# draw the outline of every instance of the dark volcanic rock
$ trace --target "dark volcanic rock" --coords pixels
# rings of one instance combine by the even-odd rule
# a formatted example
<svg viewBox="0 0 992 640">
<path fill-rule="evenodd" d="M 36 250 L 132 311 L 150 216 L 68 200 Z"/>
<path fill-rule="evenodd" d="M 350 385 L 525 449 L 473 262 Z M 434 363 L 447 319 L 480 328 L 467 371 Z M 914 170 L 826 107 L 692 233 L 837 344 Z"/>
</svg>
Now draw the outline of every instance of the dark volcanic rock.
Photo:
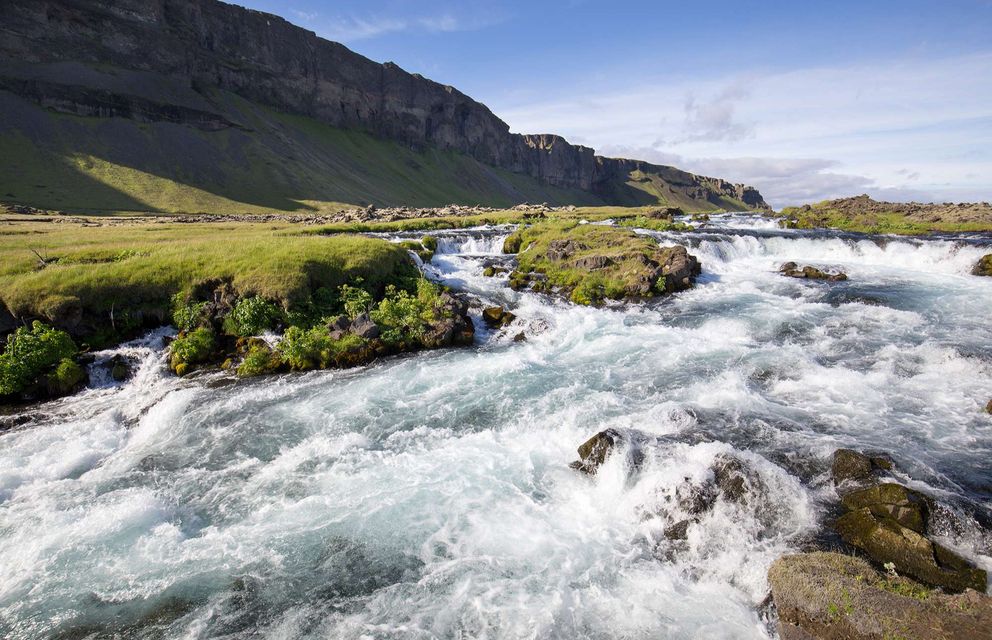
<svg viewBox="0 0 992 640">
<path fill-rule="evenodd" d="M 665 292 L 670 293 L 684 290 L 692 287 L 696 278 L 701 272 L 701 266 L 696 257 L 690 254 L 684 246 L 677 245 L 664 249 L 665 255 L 660 264 L 662 274 L 665 278 Z"/>
<path fill-rule="evenodd" d="M 784 556 L 773 563 L 768 574 L 769 584 L 779 619 L 779 635 L 784 640 L 883 640 L 887 639 L 920 640 L 992 639 L 992 601 L 986 596 L 972 591 L 959 595 L 946 595 L 931 591 L 905 578 L 882 575 L 862 559 L 835 553 L 816 552 Z"/>
<path fill-rule="evenodd" d="M 514 133 L 486 107 L 453 88 L 407 72 L 391 62 L 379 64 L 273 15 L 211 0 L 106 1 L 98 0 L 7 0 L 0 4 L 0 87 L 53 110 L 89 117 L 119 117 L 142 121 L 163 121 L 213 130 L 248 126 L 212 98 L 212 90 L 221 90 L 282 111 L 307 116 L 335 127 L 361 130 L 416 148 L 432 147 L 462 153 L 487 164 L 528 175 L 555 186 L 585 191 L 616 204 L 648 204 L 651 198 L 626 184 L 633 171 L 657 175 L 672 192 L 701 203 L 720 206 L 730 197 L 754 209 L 768 209 L 760 194 L 753 188 L 645 162 L 596 156 L 593 150 L 549 134 L 523 135 Z"/>
<path fill-rule="evenodd" d="M 368 340 L 378 338 L 380 334 L 380 329 L 371 319 L 367 313 L 363 313 L 354 318 L 349 328 L 350 332 L 359 337 Z"/>
<path fill-rule="evenodd" d="M 484 308 L 482 316 L 487 325 L 494 328 L 503 327 L 513 322 L 516 317 L 513 313 L 506 311 L 503 307 L 497 306 Z"/>
</svg>

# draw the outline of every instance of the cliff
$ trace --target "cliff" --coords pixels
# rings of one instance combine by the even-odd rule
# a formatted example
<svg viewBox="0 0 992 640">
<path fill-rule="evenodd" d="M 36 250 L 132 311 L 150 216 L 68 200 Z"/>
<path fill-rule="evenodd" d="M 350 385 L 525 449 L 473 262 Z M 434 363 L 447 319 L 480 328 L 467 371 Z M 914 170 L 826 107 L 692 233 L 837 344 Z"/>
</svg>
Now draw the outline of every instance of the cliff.
<svg viewBox="0 0 992 640">
<path fill-rule="evenodd" d="M 453 152 L 483 165 L 527 177 L 553 188 L 545 194 L 559 201 L 583 200 L 574 192 L 586 193 L 585 203 L 645 204 L 661 202 L 700 208 L 765 208 L 761 195 L 752 188 L 637 161 L 599 157 L 588 147 L 573 145 L 556 135 L 517 135 L 485 106 L 455 89 L 407 72 L 392 63 L 379 64 L 275 16 L 211 0 L 7 0 L 0 7 L 0 91 L 55 113 L 94 118 L 121 118 L 147 124 L 177 124 L 209 133 L 231 131 L 270 134 L 266 116 L 253 106 L 304 117 L 334 128 L 364 133 L 421 153 Z M 28 117 L 7 125 L 7 135 L 23 135 L 31 142 L 37 134 Z"/>
</svg>

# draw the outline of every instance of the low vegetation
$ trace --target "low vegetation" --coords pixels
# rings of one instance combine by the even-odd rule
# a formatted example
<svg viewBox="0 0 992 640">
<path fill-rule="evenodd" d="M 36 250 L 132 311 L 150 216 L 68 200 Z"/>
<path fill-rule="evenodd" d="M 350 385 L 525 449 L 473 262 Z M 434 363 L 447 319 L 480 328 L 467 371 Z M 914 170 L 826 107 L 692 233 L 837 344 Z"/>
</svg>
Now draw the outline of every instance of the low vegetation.
<svg viewBox="0 0 992 640">
<path fill-rule="evenodd" d="M 937 232 L 969 232 L 992 231 L 992 207 L 985 203 L 971 204 L 942 204 L 890 203 L 876 201 L 866 196 L 824 201 L 815 204 L 784 208 L 774 215 L 781 218 L 780 225 L 785 228 L 802 229 L 830 228 L 859 233 L 913 235 L 919 235 Z"/>
<path fill-rule="evenodd" d="M 674 248 L 663 248 L 652 238 L 636 234 L 631 230 L 601 225 L 584 225 L 573 222 L 544 222 L 522 227 L 504 241 L 504 252 L 518 254 L 518 267 L 510 276 L 510 285 L 515 288 L 529 287 L 537 291 L 562 291 L 575 303 L 587 305 L 599 304 L 608 299 L 647 298 L 663 294 L 671 290 L 664 270 L 672 260 Z"/>
<path fill-rule="evenodd" d="M 85 379 L 85 373 L 74 359 L 79 352 L 70 335 L 37 321 L 29 327 L 23 325 L 9 335 L 4 349 L 0 356 L 0 398 L 14 396 L 23 392 L 33 385 L 43 384 L 49 388 L 52 395 L 63 395 L 70 392 Z"/>
</svg>

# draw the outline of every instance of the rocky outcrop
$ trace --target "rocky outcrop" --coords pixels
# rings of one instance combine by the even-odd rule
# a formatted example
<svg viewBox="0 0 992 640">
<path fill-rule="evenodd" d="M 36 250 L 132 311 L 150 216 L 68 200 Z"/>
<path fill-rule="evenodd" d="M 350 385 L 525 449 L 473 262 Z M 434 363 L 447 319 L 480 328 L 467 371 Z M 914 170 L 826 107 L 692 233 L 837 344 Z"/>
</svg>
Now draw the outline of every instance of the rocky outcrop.
<svg viewBox="0 0 992 640">
<path fill-rule="evenodd" d="M 848 279 L 847 275 L 842 272 L 833 273 L 827 272 L 812 266 L 805 266 L 801 268 L 794 262 L 787 262 L 780 267 L 779 272 L 788 277 L 804 279 L 813 279 L 831 281 L 844 281 Z"/>
<path fill-rule="evenodd" d="M 779 620 L 779 635 L 784 640 L 880 640 L 889 638 L 907 640 L 992 639 L 992 600 L 974 590 L 958 595 L 947 595 L 932 591 L 906 578 L 879 573 L 862 559 L 835 553 L 816 552 L 784 556 L 773 563 L 767 574 Z"/>
<path fill-rule="evenodd" d="M 972 271 L 972 275 L 981 276 L 992 277 L 992 254 L 987 254 L 978 261 Z"/>
<path fill-rule="evenodd" d="M 832 470 L 834 482 L 842 489 L 841 502 L 847 512 L 835 521 L 834 528 L 844 541 L 862 551 L 880 565 L 889 563 L 898 572 L 912 577 L 926 584 L 953 592 L 959 592 L 969 588 L 984 591 L 987 583 L 986 573 L 949 549 L 929 537 L 931 516 L 937 508 L 936 502 L 925 494 L 893 482 L 877 483 L 875 472 L 892 470 L 892 459 L 883 455 L 870 456 L 847 449 L 839 449 L 834 455 Z"/>
<path fill-rule="evenodd" d="M 516 316 L 512 313 L 499 306 L 483 308 L 482 317 L 485 323 L 491 328 L 499 328 L 510 324 L 515 320 Z"/>
<path fill-rule="evenodd" d="M 638 161 L 598 157 L 591 148 L 569 143 L 558 135 L 517 135 L 489 109 L 450 86 L 439 84 L 390 63 L 379 64 L 273 15 L 211 0 L 125 0 L 109 3 L 98 0 L 10 0 L 0 5 L 4 36 L 0 40 L 0 87 L 52 110 L 92 117 L 122 117 L 143 121 L 184 123 L 201 129 L 250 128 L 252 124 L 221 104 L 215 95 L 218 90 L 289 113 L 307 116 L 335 127 L 360 130 L 413 147 L 452 150 L 493 166 L 531 176 L 553 186 L 595 193 L 611 203 L 646 204 L 652 196 L 627 184 L 634 173 L 650 174 L 678 199 L 726 207 L 768 208 L 758 192 L 750 187 Z"/>
</svg>

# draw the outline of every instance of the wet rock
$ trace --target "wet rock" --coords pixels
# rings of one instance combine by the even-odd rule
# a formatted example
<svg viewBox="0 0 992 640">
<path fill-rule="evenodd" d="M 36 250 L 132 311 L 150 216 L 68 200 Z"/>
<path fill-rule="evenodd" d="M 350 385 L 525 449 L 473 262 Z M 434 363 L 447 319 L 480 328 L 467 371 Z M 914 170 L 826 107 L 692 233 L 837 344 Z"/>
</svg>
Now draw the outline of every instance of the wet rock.
<svg viewBox="0 0 992 640">
<path fill-rule="evenodd" d="M 972 271 L 972 275 L 989 277 L 992 276 L 992 254 L 987 254 L 978 261 Z"/>
<path fill-rule="evenodd" d="M 835 485 L 840 485 L 846 482 L 851 483 L 857 483 L 870 480 L 878 471 L 889 471 L 893 469 L 894 465 L 891 457 L 884 453 L 866 454 L 849 449 L 839 449 L 834 452 L 831 471 L 832 478 Z"/>
<path fill-rule="evenodd" d="M 569 467 L 594 476 L 598 469 L 616 450 L 623 443 L 629 446 L 629 454 L 628 463 L 633 467 L 638 467 L 643 460 L 643 453 L 631 439 L 629 435 L 614 429 L 607 429 L 598 433 L 578 447 L 579 460 L 571 463 Z"/>
<path fill-rule="evenodd" d="M 119 355 L 115 355 L 109 362 L 110 374 L 112 379 L 117 382 L 123 382 L 131 377 L 131 372 L 130 363 L 123 357 Z"/>
<path fill-rule="evenodd" d="M 483 319 L 489 327 L 496 328 L 505 326 L 513 322 L 516 316 L 510 312 L 506 311 L 503 307 L 498 306 L 484 308 L 482 315 Z"/>
<path fill-rule="evenodd" d="M 896 483 L 883 483 L 848 493 L 842 499 L 843 505 L 849 510 L 867 508 L 875 515 L 884 518 L 891 518 L 901 525 L 921 534 L 926 534 L 929 516 L 933 509 L 933 501 L 923 494 Z"/>
<path fill-rule="evenodd" d="M 958 595 L 947 595 L 932 591 L 906 578 L 881 574 L 862 559 L 837 553 L 815 552 L 784 556 L 773 563 L 768 572 L 768 579 L 779 620 L 779 635 L 784 640 L 882 640 L 887 639 L 914 640 L 947 640 L 969 638 L 992 638 L 992 599 L 973 591 Z"/>
<path fill-rule="evenodd" d="M 990 414 L 992 414 L 992 399 L 990 399 L 985 408 L 986 412 Z"/>
<path fill-rule="evenodd" d="M 483 277 L 494 277 L 508 271 L 505 267 L 493 265 L 488 265 L 483 270 Z"/>
<path fill-rule="evenodd" d="M 892 518 L 878 515 L 870 507 L 864 507 L 849 512 L 836 521 L 835 528 L 844 541 L 862 550 L 878 563 L 893 563 L 897 572 L 908 575 L 926 584 L 943 588 L 950 592 L 960 592 L 969 588 L 984 591 L 987 585 L 986 571 L 971 566 L 967 561 L 943 546 L 930 540 L 920 533 L 901 524 Z"/>
<path fill-rule="evenodd" d="M 743 504 L 747 503 L 751 487 L 759 485 L 760 481 L 755 472 L 741 460 L 735 457 L 721 454 L 715 458 L 712 468 L 717 489 L 728 501 Z"/>
<path fill-rule="evenodd" d="M 380 329 L 371 319 L 367 313 L 361 313 L 350 324 L 349 331 L 355 335 L 366 340 L 370 340 L 378 338 L 380 334 Z"/>
<path fill-rule="evenodd" d="M 814 279 L 830 281 L 844 281 L 848 279 L 847 275 L 843 272 L 831 273 L 823 271 L 815 267 L 809 266 L 805 266 L 801 268 L 794 262 L 787 262 L 782 265 L 779 270 L 782 274 L 789 277 L 805 279 Z"/>
<path fill-rule="evenodd" d="M 685 519 L 666 527 L 663 533 L 665 537 L 671 540 L 686 540 L 688 536 L 688 529 L 692 522 L 691 520 Z"/>
<path fill-rule="evenodd" d="M 513 336 L 513 342 L 522 342 L 526 341 L 526 336 L 524 332 L 520 332 Z"/>
<path fill-rule="evenodd" d="M 701 265 L 695 256 L 691 255 L 684 246 L 677 245 L 661 249 L 663 254 L 659 263 L 661 274 L 665 279 L 665 293 L 671 293 L 684 290 L 692 287 L 696 278 L 701 272 Z"/>
</svg>

